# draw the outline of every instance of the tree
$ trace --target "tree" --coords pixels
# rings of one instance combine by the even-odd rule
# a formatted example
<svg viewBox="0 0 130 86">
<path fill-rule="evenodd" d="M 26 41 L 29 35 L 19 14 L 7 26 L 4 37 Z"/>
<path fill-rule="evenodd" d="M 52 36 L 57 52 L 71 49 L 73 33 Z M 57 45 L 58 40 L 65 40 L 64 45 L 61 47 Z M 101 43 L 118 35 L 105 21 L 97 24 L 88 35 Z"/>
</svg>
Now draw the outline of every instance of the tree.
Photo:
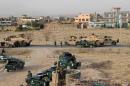
<svg viewBox="0 0 130 86">
<path fill-rule="evenodd" d="M 28 22 L 24 25 L 31 26 L 32 25 L 31 22 Z"/>
<path fill-rule="evenodd" d="M 22 31 L 23 30 L 22 25 L 20 25 L 17 27 L 17 31 Z"/>
<path fill-rule="evenodd" d="M 39 25 L 38 21 L 32 21 L 32 27 L 39 27 L 40 23 Z"/>
</svg>

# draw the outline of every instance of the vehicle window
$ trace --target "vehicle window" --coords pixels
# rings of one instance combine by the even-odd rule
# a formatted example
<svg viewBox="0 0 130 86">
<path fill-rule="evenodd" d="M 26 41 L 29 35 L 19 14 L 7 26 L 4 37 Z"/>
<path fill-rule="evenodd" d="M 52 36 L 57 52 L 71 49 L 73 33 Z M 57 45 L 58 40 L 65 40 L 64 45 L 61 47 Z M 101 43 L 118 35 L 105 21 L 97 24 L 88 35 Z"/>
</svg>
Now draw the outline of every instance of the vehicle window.
<svg viewBox="0 0 130 86">
<path fill-rule="evenodd" d="M 17 64 L 17 62 L 15 61 L 9 61 L 8 64 Z"/>
</svg>

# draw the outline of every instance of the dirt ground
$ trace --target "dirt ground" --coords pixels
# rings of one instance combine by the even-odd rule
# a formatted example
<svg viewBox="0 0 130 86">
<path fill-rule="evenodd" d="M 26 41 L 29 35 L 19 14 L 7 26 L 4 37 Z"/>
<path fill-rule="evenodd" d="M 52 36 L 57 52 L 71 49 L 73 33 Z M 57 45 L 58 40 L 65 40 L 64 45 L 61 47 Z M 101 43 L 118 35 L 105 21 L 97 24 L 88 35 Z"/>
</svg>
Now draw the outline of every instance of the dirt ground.
<svg viewBox="0 0 130 86">
<path fill-rule="evenodd" d="M 9 54 L 15 56 L 25 61 L 26 63 L 24 70 L 15 72 L 9 72 L 9 73 L 5 71 L 0 71 L 0 86 L 19 86 L 20 84 L 24 84 L 25 86 L 25 80 L 27 73 L 28 70 L 31 70 L 34 74 L 44 70 L 48 68 L 53 65 L 53 63 L 57 60 L 58 56 L 61 52 L 68 51 L 72 53 L 76 56 L 77 60 L 81 61 L 82 63 L 81 71 L 83 80 L 84 79 L 91 79 L 95 80 L 103 78 L 108 78 L 114 81 L 119 80 L 123 81 L 122 82 L 130 80 L 130 74 L 129 76 L 130 70 L 130 48 L 94 48 L 90 49 L 72 48 L 53 48 L 48 47 L 44 48 L 32 48 L 24 49 L 26 48 L 14 49 L 9 49 L 7 50 Z M 97 65 L 103 62 L 104 62 L 104 64 L 97 66 L 92 66 L 92 64 L 96 64 Z M 15 53 L 14 55 L 14 52 L 21 52 L 23 53 Z M 22 52 L 24 51 L 26 51 L 26 52 Z M 107 62 L 109 61 L 110 63 Z M 2 67 L 2 64 L 1 65 Z"/>
<path fill-rule="evenodd" d="M 60 42 L 61 41 L 65 41 L 65 39 L 71 35 L 89 35 L 93 33 L 100 35 L 110 35 L 114 37 L 115 39 L 119 38 L 120 40 L 120 45 L 124 45 L 125 46 L 115 47 L 110 47 L 90 48 L 85 48 L 67 47 L 59 48 L 61 47 L 54 48 L 56 47 L 37 47 L 17 48 L 7 48 L 6 50 L 9 55 L 14 56 L 21 59 L 25 61 L 26 63 L 24 70 L 15 72 L 9 72 L 9 73 L 1 69 L 4 65 L 5 64 L 0 64 L 0 86 L 18 86 L 21 84 L 25 85 L 25 80 L 27 73 L 28 70 L 31 70 L 33 74 L 37 73 L 46 69 L 53 65 L 53 63 L 57 60 L 58 56 L 61 52 L 68 51 L 72 53 L 76 56 L 77 60 L 81 61 L 82 63 L 81 71 L 83 80 L 84 79 L 91 79 L 108 78 L 114 81 L 129 82 L 130 82 L 130 34 L 130 30 L 116 29 L 115 30 L 111 29 L 89 29 L 81 30 L 67 29 L 65 28 L 61 30 L 60 29 L 56 30 L 53 27 L 52 30 L 48 32 L 49 31 L 45 32 L 44 30 L 39 31 L 23 32 L 22 33 L 31 33 L 32 35 L 33 42 L 32 43 L 33 45 L 37 45 L 52 44 L 55 40 Z M 22 32 L 0 32 L 0 39 L 9 35 L 21 33 Z M 49 41 L 46 42 L 45 39 L 46 39 L 45 34 L 47 34 L 49 38 L 48 37 Z"/>
</svg>

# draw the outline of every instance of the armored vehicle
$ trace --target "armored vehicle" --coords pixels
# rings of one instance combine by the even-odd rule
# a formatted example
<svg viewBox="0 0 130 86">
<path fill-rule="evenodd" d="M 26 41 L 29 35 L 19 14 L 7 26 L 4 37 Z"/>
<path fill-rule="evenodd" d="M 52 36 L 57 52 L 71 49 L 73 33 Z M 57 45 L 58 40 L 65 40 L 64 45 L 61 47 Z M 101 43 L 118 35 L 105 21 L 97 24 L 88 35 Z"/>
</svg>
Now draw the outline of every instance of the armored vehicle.
<svg viewBox="0 0 130 86">
<path fill-rule="evenodd" d="M 6 38 L 3 39 L 5 40 L 0 42 L 0 47 L 23 47 L 30 46 L 30 45 L 32 41 L 29 37 L 27 37 L 23 34 L 18 34 L 20 35 L 16 35 L 10 36 Z"/>
<path fill-rule="evenodd" d="M 14 58 L 9 58 L 6 65 L 5 66 L 5 70 L 7 70 L 7 72 L 14 71 L 21 69 L 23 69 L 24 68 L 25 62 L 21 60 Z"/>
<path fill-rule="evenodd" d="M 42 72 L 32 76 L 33 77 L 27 77 L 26 80 L 27 86 L 49 86 L 49 84 L 52 79 L 52 72 L 56 70 L 56 67 L 52 67 Z"/>
<path fill-rule="evenodd" d="M 81 41 L 77 41 L 75 45 L 77 46 L 86 47 L 94 47 L 107 46 L 113 46 L 117 45 L 118 42 L 119 44 L 119 39 L 115 40 L 112 39 L 112 36 L 108 36 L 100 37 L 94 34 L 93 34 L 89 36 L 80 40 Z"/>
<path fill-rule="evenodd" d="M 75 56 L 68 52 L 64 52 L 63 54 L 59 56 L 59 60 L 55 63 L 54 64 L 52 67 L 42 72 L 32 76 L 29 75 L 26 79 L 27 86 L 50 86 L 50 82 L 52 81 L 52 72 L 56 72 L 58 69 L 59 73 L 61 70 L 66 70 L 68 66 L 69 67 L 72 69 L 76 69 L 81 66 L 81 63 L 76 61 L 76 60 Z M 62 77 L 63 77 L 61 73 L 60 73 Z"/>
<path fill-rule="evenodd" d="M 77 62 L 75 56 L 68 52 L 64 52 L 63 54 L 59 56 L 59 63 L 62 68 L 65 68 L 69 67 L 71 69 L 76 69 L 81 66 L 81 62 Z"/>
</svg>

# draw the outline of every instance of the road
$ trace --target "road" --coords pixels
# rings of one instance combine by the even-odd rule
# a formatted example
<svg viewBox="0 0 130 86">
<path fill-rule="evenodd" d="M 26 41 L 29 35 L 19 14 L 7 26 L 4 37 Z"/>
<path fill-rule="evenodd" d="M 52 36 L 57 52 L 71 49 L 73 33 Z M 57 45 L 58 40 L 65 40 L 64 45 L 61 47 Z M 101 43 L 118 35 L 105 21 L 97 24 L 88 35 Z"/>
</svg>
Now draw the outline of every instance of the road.
<svg viewBox="0 0 130 86">
<path fill-rule="evenodd" d="M 62 45 L 64 46 L 56 45 L 58 46 L 52 45 L 30 45 L 32 46 L 24 47 L 15 47 L 18 48 L 79 48 L 81 47 L 74 46 L 70 46 Z M 108 45 L 101 47 L 92 47 L 95 48 L 121 48 L 130 47 L 128 45 L 124 45 L 118 44 L 120 45 L 112 46 L 106 46 Z M 86 47 L 84 48 L 88 48 L 90 47 Z"/>
</svg>

